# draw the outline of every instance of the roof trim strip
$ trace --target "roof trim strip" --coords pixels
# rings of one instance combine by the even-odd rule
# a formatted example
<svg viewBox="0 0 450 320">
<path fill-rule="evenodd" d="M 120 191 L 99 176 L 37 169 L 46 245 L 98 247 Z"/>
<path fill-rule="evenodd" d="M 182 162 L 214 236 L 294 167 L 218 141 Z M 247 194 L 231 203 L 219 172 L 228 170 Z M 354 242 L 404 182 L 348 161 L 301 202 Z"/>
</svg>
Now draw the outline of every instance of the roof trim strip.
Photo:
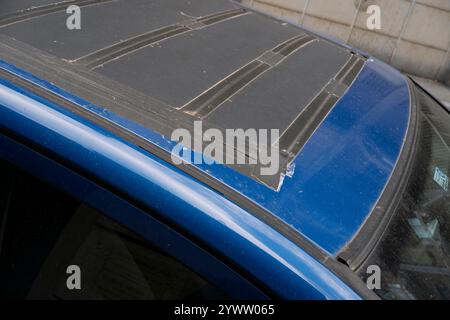
<svg viewBox="0 0 450 320">
<path fill-rule="evenodd" d="M 183 34 L 187 32 L 204 28 L 230 19 L 239 17 L 251 13 L 244 9 L 240 8 L 218 12 L 205 16 L 184 21 L 159 28 L 114 44 L 70 61 L 84 66 L 92 70 L 111 61 L 119 58 L 141 49 L 149 45 L 166 40 L 173 37 Z"/>
<path fill-rule="evenodd" d="M 184 111 L 184 112 L 202 119 L 206 118 L 226 101 L 245 87 L 261 75 L 282 62 L 287 57 L 299 49 L 304 47 L 317 40 L 313 36 L 302 34 L 281 43 L 274 48 L 265 52 L 260 56 L 218 82 L 207 90 L 183 106 L 177 109 Z"/>
<path fill-rule="evenodd" d="M 345 93 L 357 77 L 364 65 L 364 60 L 355 54 L 353 54 L 341 69 L 316 96 L 309 104 L 295 119 L 287 129 L 280 135 L 279 143 L 281 154 L 287 157 L 289 161 L 297 155 L 327 115 Z"/>
</svg>

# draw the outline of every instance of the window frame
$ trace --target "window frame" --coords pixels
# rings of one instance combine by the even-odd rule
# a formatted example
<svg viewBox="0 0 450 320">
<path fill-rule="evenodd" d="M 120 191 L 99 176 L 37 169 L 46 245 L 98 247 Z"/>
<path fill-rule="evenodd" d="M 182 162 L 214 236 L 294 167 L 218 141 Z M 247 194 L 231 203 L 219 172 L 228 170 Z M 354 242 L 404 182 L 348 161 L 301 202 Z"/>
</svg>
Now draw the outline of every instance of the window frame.
<svg viewBox="0 0 450 320">
<path fill-rule="evenodd" d="M 147 141 L 138 135 L 124 136 L 109 127 L 104 127 L 94 119 L 86 102 L 13 67 L 13 73 L 21 72 L 19 77 L 31 82 L 17 84 L 7 79 L 0 79 L 0 115 L 0 133 L 17 141 L 51 159 L 64 165 L 80 175 L 95 182 L 138 207 L 142 206 L 156 210 L 159 219 L 167 224 L 229 267 L 270 297 L 289 299 L 377 299 L 376 295 L 348 268 L 310 242 L 298 241 L 302 236 L 264 211 L 271 221 L 252 211 L 239 200 L 233 199 L 214 187 L 222 183 L 210 177 L 204 181 L 182 166 L 174 166 L 142 146 L 141 141 Z M 35 92 L 36 87 L 51 90 L 39 93 Z M 161 196 L 161 201 L 155 203 L 148 200 Z M 239 195 L 244 202 L 253 203 L 249 199 Z M 191 219 L 196 219 L 196 225 L 188 225 Z M 51 91 L 55 99 L 46 94 Z M 0 156 L 5 151 L 0 148 Z"/>
<path fill-rule="evenodd" d="M 254 299 L 265 300 L 271 298 L 250 281 L 228 266 L 222 261 L 208 252 L 166 223 L 157 219 L 149 209 L 141 207 L 97 184 L 95 180 L 83 176 L 76 172 L 32 149 L 17 140 L 0 133 L 0 146 L 7 152 L 0 152 L 0 159 L 6 161 L 33 176 L 71 196 L 94 209 L 104 216 L 113 220 L 144 239 L 149 245 L 155 247 L 182 264 L 207 281 L 232 297 L 238 299 Z M 168 247 L 167 243 L 172 243 Z"/>
</svg>

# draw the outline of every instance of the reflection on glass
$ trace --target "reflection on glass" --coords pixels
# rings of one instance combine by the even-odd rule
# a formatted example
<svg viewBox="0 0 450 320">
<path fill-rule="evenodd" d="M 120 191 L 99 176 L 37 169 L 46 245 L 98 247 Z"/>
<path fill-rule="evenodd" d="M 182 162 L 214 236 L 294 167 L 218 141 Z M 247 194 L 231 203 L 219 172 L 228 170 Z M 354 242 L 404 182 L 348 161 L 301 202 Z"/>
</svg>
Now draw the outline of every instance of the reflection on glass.
<svg viewBox="0 0 450 320">
<path fill-rule="evenodd" d="M 364 271 L 370 265 L 378 265 L 381 269 L 381 289 L 376 291 L 383 299 L 450 299 L 450 199 L 449 186 L 450 164 L 450 117 L 448 113 L 428 96 L 423 95 L 420 102 L 421 108 L 419 115 L 420 130 L 414 162 L 413 169 L 405 192 L 388 229 L 383 236 L 378 246 L 366 262 L 359 270 L 363 279 L 367 277 Z"/>
</svg>

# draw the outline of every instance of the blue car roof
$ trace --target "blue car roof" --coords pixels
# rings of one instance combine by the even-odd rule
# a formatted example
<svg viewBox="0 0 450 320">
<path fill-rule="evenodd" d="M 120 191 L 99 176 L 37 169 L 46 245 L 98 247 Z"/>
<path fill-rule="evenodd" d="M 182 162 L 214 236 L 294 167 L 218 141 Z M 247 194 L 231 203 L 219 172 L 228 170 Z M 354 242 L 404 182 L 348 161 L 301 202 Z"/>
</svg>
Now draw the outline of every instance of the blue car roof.
<svg viewBox="0 0 450 320">
<path fill-rule="evenodd" d="M 279 175 L 274 188 L 271 182 L 262 181 L 233 167 L 217 164 L 194 164 L 197 170 L 238 193 L 244 198 L 262 208 L 329 254 L 336 255 L 356 234 L 372 210 L 392 174 L 401 150 L 408 126 L 410 107 L 410 95 L 406 78 L 397 71 L 374 59 L 368 59 L 328 41 L 317 38 L 320 43 L 310 54 L 311 59 L 320 53 L 331 61 L 329 68 L 316 73 L 322 77 L 300 74 L 297 81 L 305 86 L 292 88 L 285 94 L 292 98 L 283 100 L 288 105 L 306 95 L 311 95 L 303 104 L 308 105 L 313 100 L 316 93 L 323 89 L 352 56 L 359 56 L 360 68 L 323 117 L 315 126 L 301 147 L 286 159 L 286 171 Z M 55 78 L 50 71 L 43 72 L 41 68 L 60 67 L 62 63 L 33 48 L 26 51 L 22 45 L 3 37 L 0 43 L 0 69 L 26 80 L 57 95 L 151 143 L 169 154 L 177 143 L 161 132 L 172 126 L 164 122 L 173 117 L 174 111 L 165 109 L 154 115 L 154 124 L 140 123 L 126 112 L 118 112 L 93 94 L 84 95 L 71 84 Z M 145 81 L 150 84 L 161 75 L 148 73 L 145 78 L 133 78 L 137 99 L 150 99 L 152 104 L 182 104 L 191 98 L 192 93 L 187 89 L 178 96 L 171 96 L 169 91 L 164 93 L 159 84 L 154 87 L 155 93 L 162 92 L 158 97 L 141 95 L 145 88 L 139 88 Z M 128 64 L 111 64 L 112 68 L 102 71 L 104 76 L 117 80 L 127 67 L 146 64 L 141 60 L 126 60 Z M 297 36 L 302 31 L 291 26 L 284 28 L 280 23 L 273 32 L 273 44 Z M 107 86 L 114 83 L 105 83 L 104 78 L 94 75 L 75 64 L 61 67 L 65 72 L 98 79 L 102 85 Z M 232 5 L 212 1 L 213 6 L 199 6 L 199 15 L 207 15 L 216 10 L 241 10 Z M 231 61 L 230 70 L 217 70 L 218 74 L 228 74 L 252 58 L 241 55 L 235 62 Z M 7 36 L 23 34 L 21 22 L 11 25 L 6 32 Z M 267 25 L 274 20 L 257 16 L 248 21 L 256 26 Z M 203 88 L 207 82 L 215 82 L 214 77 L 197 81 L 196 85 Z M 262 92 L 262 88 L 256 84 L 246 88 L 251 92 Z M 251 101 L 244 96 L 236 96 L 236 100 L 248 105 Z M 79 55 L 67 58 L 75 60 L 90 48 L 80 48 Z M 98 55 L 85 60 L 90 64 L 103 57 Z M 167 44 L 170 52 L 179 52 L 181 44 L 172 48 Z M 300 57 L 289 68 L 286 72 L 303 62 Z M 216 37 L 225 31 L 215 26 Z M 209 40 L 206 31 L 198 40 Z M 329 56 L 322 54 L 327 49 L 334 50 Z M 291 83 L 296 80 L 293 73 L 288 75 Z M 271 48 L 272 43 L 263 43 L 263 48 Z M 236 26 L 230 23 L 228 32 L 232 32 Z M 59 47 L 63 56 L 68 47 Z M 227 115 L 220 115 L 216 121 L 225 119 Z M 172 39 L 173 44 L 182 40 Z M 297 91 L 304 93 L 297 98 Z M 311 88 L 305 85 L 313 82 Z M 297 114 L 291 114 L 292 121 Z M 252 47 L 244 52 L 252 52 Z M 244 121 L 239 127 L 247 125 Z M 280 122 L 280 128 L 286 125 Z M 208 19 L 200 22 L 206 24 Z M 129 110 L 130 115 L 135 111 Z"/>
</svg>

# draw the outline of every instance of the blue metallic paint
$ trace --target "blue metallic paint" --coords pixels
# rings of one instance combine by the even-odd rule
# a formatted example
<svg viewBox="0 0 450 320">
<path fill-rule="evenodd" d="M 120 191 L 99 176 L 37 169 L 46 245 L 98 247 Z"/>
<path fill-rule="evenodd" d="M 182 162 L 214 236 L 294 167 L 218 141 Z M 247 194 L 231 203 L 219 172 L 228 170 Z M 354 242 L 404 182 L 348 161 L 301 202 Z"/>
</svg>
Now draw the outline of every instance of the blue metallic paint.
<svg viewBox="0 0 450 320">
<path fill-rule="evenodd" d="M 231 260 L 243 270 L 251 274 L 262 283 L 283 298 L 296 299 L 300 298 L 321 299 L 356 299 L 360 298 L 352 290 L 324 266 L 276 231 L 236 205 L 171 165 L 133 146 L 114 135 L 42 98 L 21 89 L 4 80 L 0 80 L 0 125 L 59 155 L 148 206 L 151 209 L 160 212 L 172 223 L 185 229 L 197 239 L 209 244 L 212 249 Z M 129 225 L 139 228 L 142 220 L 134 216 L 128 216 Z M 2 157 L 7 152 L 1 143 Z"/>
<path fill-rule="evenodd" d="M 409 116 L 409 92 L 406 78 L 397 71 L 377 61 L 369 60 L 356 80 L 345 96 L 336 105 L 293 163 L 295 170 L 293 177 L 286 177 L 281 189 L 277 192 L 223 165 L 200 165 L 199 168 L 248 197 L 290 225 L 330 254 L 335 255 L 355 234 L 370 212 L 379 197 L 391 174 L 402 146 L 407 128 Z M 150 130 L 72 95 L 54 86 L 1 61 L 0 66 L 48 89 L 101 116 L 122 126 L 170 152 L 175 143 Z"/>
<path fill-rule="evenodd" d="M 23 145 L 5 136 L 0 133 L 0 157 L 75 197 L 82 202 L 103 213 L 138 234 L 163 251 L 179 260 L 231 296 L 241 299 L 267 299 L 267 296 L 218 260 L 175 231 L 171 229 L 147 213 L 130 204 L 111 192 L 99 186 L 92 181 Z"/>
</svg>

